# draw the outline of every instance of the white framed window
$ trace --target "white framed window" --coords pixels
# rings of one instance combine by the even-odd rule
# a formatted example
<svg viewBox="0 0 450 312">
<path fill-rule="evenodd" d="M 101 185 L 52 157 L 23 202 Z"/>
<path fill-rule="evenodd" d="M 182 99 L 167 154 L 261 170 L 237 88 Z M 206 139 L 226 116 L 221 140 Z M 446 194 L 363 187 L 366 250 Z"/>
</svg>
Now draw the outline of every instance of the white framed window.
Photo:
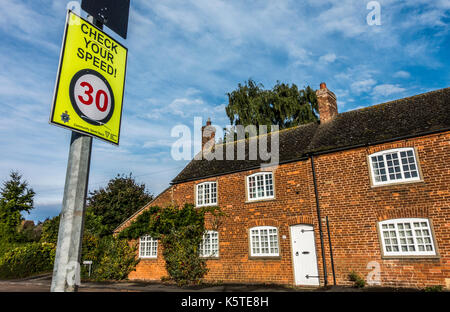
<svg viewBox="0 0 450 312">
<path fill-rule="evenodd" d="M 148 235 L 146 235 L 140 238 L 139 258 L 157 258 L 157 254 L 158 242 L 156 239 L 154 239 Z"/>
<path fill-rule="evenodd" d="M 373 185 L 382 185 L 400 182 L 415 181 L 420 181 L 419 171 L 414 149 L 412 148 L 401 148 L 399 149 L 392 149 L 379 152 L 369 155 L 372 178 Z"/>
<path fill-rule="evenodd" d="M 420 218 L 406 218 L 404 219 L 392 219 L 379 222 L 379 230 L 381 237 L 383 251 L 385 256 L 419 256 L 436 255 L 436 252 L 430 226 L 428 219 Z"/>
<path fill-rule="evenodd" d="M 262 226 L 258 227 L 250 228 L 250 250 L 251 248 L 250 256 L 279 256 L 278 236 L 278 232 L 276 227 L 266 226 Z"/>
<path fill-rule="evenodd" d="M 216 231 L 206 231 L 203 236 L 203 239 L 199 249 L 201 258 L 202 257 L 218 257 L 219 255 L 219 241 L 218 232 Z"/>
<path fill-rule="evenodd" d="M 254 200 L 274 198 L 274 193 L 273 172 L 262 172 L 260 173 L 256 173 L 247 177 L 247 186 L 248 200 L 250 201 Z"/>
<path fill-rule="evenodd" d="M 196 206 L 204 206 L 217 205 L 217 182 L 205 182 L 196 185 Z"/>
</svg>

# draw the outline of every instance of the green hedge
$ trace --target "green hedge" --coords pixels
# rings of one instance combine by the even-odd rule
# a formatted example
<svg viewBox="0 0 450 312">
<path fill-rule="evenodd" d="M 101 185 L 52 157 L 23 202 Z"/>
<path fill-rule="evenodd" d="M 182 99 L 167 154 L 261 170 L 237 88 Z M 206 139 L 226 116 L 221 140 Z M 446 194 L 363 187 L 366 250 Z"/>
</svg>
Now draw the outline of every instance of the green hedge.
<svg viewBox="0 0 450 312">
<path fill-rule="evenodd" d="M 16 247 L 5 253 L 0 259 L 0 278 L 8 279 L 15 278 L 21 278 L 52 271 L 56 251 L 55 244 L 43 242 L 45 243 L 30 243 L 20 247 Z"/>
<path fill-rule="evenodd" d="M 8 252 L 17 247 L 20 247 L 26 245 L 26 243 L 9 242 L 0 238 L 0 259 Z"/>
</svg>

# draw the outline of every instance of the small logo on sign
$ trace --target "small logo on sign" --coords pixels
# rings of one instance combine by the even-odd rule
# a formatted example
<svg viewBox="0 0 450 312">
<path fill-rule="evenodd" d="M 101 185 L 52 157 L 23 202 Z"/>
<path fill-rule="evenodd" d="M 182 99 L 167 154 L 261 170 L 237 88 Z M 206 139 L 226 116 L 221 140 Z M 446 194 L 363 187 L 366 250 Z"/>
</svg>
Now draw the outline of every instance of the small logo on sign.
<svg viewBox="0 0 450 312">
<path fill-rule="evenodd" d="M 61 120 L 65 123 L 69 122 L 70 121 L 70 117 L 67 111 L 65 111 L 65 112 L 61 114 Z"/>
</svg>

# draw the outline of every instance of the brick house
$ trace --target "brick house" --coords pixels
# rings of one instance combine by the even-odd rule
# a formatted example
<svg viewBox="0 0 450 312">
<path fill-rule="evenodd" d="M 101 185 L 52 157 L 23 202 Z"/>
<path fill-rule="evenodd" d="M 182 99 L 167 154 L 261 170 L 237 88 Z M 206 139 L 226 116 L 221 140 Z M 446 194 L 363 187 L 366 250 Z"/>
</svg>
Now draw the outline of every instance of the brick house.
<svg viewBox="0 0 450 312">
<path fill-rule="evenodd" d="M 143 211 L 151 206 L 181 205 L 189 203 L 220 206 L 227 215 L 220 227 L 206 232 L 200 253 L 206 257 L 209 270 L 205 280 L 244 283 L 273 283 L 297 285 L 316 285 L 333 284 L 334 277 L 338 285 L 351 285 L 348 275 L 353 270 L 370 282 L 384 286 L 417 287 L 440 285 L 450 288 L 450 88 L 443 89 L 361 109 L 338 114 L 336 97 L 323 82 L 317 91 L 320 121 L 279 131 L 279 166 L 262 167 L 263 160 L 192 160 L 173 180 L 170 186 L 116 229 L 116 234 L 124 229 Z M 147 236 L 140 239 L 140 262 L 129 279 L 158 280 L 166 274 L 161 248 L 155 240 Z M 207 141 L 214 138 L 214 132 L 206 129 Z M 211 221 L 207 217 L 206 226 L 211 228 Z"/>
</svg>

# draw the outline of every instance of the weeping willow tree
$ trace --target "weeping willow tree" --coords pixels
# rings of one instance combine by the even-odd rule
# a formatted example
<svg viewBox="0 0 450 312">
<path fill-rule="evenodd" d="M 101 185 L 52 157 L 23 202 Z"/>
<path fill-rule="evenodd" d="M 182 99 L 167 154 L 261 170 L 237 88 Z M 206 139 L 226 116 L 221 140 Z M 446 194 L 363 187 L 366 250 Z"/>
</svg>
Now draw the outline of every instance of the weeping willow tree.
<svg viewBox="0 0 450 312">
<path fill-rule="evenodd" d="M 314 90 L 308 86 L 303 89 L 299 89 L 295 84 L 277 83 L 271 90 L 265 90 L 262 84 L 250 79 L 243 84 L 239 83 L 237 89 L 228 94 L 229 103 L 226 107 L 226 113 L 230 120 L 231 125 L 243 125 L 241 126 L 255 125 L 258 129 L 260 125 L 266 125 L 269 132 L 270 130 L 270 125 L 278 125 L 280 129 L 284 129 L 318 120 L 317 113 L 318 112 L 317 99 Z"/>
</svg>

